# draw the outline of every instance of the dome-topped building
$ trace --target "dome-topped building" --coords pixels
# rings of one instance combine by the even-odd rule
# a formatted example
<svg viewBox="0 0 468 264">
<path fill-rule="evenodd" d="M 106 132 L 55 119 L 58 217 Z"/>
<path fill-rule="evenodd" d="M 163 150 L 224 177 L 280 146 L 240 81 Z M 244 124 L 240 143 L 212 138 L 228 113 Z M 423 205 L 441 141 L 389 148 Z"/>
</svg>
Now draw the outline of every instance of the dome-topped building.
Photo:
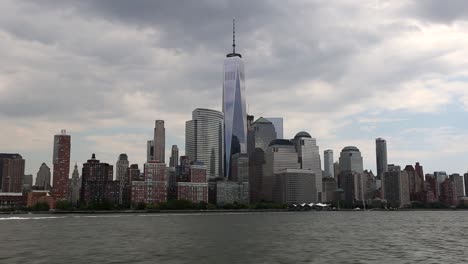
<svg viewBox="0 0 468 264">
<path fill-rule="evenodd" d="M 302 132 L 297 133 L 294 138 L 294 139 L 301 138 L 312 138 L 310 134 L 304 131 L 300 131 Z"/>
<path fill-rule="evenodd" d="M 340 154 L 339 165 L 340 163 L 340 171 L 343 172 L 353 172 L 362 173 L 363 171 L 363 159 L 361 155 L 361 153 L 357 147 L 353 146 L 347 146 L 342 149 L 342 150 Z"/>
<path fill-rule="evenodd" d="M 300 169 L 306 170 L 310 170 L 315 176 L 315 182 L 316 186 L 317 194 L 322 192 L 322 178 L 321 159 L 318 145 L 315 138 L 312 138 L 310 134 L 304 131 L 300 131 L 302 132 L 297 133 L 292 141 L 294 144 L 297 151 L 300 165 Z M 318 201 L 319 196 L 315 197 L 316 201 Z"/>
</svg>

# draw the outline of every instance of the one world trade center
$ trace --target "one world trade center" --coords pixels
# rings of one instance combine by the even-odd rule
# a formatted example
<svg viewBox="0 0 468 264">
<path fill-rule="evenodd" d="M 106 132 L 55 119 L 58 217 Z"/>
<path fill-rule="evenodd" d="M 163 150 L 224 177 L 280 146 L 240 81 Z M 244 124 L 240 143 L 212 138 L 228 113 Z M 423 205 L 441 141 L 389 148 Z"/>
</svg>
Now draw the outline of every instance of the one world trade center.
<svg viewBox="0 0 468 264">
<path fill-rule="evenodd" d="M 244 66 L 241 54 L 235 52 L 235 25 L 233 20 L 233 48 L 232 53 L 227 54 L 224 63 L 223 96 L 223 108 L 225 127 L 225 133 L 224 137 L 225 141 L 225 160 L 226 176 L 230 178 L 231 172 L 231 165 L 232 155 L 239 153 L 246 153 L 247 149 L 246 145 L 247 139 L 247 125 L 246 121 L 247 116 L 246 111 L 245 85 Z"/>
</svg>

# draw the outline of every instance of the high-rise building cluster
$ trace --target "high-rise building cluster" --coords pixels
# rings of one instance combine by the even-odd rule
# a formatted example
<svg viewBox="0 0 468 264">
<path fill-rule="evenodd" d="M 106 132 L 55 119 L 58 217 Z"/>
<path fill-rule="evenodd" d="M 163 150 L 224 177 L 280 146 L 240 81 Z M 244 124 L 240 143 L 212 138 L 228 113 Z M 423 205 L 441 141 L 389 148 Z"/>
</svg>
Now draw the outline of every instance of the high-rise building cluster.
<svg viewBox="0 0 468 264">
<path fill-rule="evenodd" d="M 190 120 L 185 122 L 185 155 L 180 156 L 177 144 L 167 150 L 165 120 L 155 120 L 152 138 L 146 143 L 146 162 L 141 166 L 130 163 L 128 155 L 124 152 L 118 156 L 115 166 L 98 160 L 95 154 L 80 167 L 76 163 L 70 179 L 71 136 L 64 130 L 53 138 L 52 169 L 44 162 L 39 168 L 34 184 L 32 175 L 25 175 L 25 161 L 20 154 L 0 153 L 0 207 L 23 205 L 32 206 L 39 202 L 47 202 L 52 209 L 59 201 L 68 200 L 72 207 L 95 207 L 110 204 L 123 208 L 155 205 L 172 200 L 187 200 L 197 204 L 201 202 L 223 205 L 234 203 L 246 204 L 250 203 L 273 202 L 283 204 L 320 203 L 331 203 L 336 206 L 349 208 L 374 206 L 400 208 L 416 203 L 422 205 L 441 204 L 447 206 L 456 206 L 461 201 L 468 201 L 465 196 L 468 190 L 468 173 L 463 175 L 457 174 L 448 175 L 442 171 L 437 171 L 432 174 L 424 174 L 421 164 L 401 166 L 388 163 L 386 139 L 380 138 L 375 139 L 376 153 L 376 174 L 363 168 L 363 158 L 359 149 L 354 146 L 346 146 L 334 157 L 333 149 L 325 149 L 322 158 L 317 140 L 307 132 L 301 130 L 291 140 L 283 137 L 283 117 L 255 118 L 247 113 L 244 63 L 241 54 L 236 52 L 235 31 L 233 26 L 233 49 L 224 60 L 221 111 L 203 108 L 194 109 Z M 166 165 L 166 149 L 170 154 Z"/>
</svg>

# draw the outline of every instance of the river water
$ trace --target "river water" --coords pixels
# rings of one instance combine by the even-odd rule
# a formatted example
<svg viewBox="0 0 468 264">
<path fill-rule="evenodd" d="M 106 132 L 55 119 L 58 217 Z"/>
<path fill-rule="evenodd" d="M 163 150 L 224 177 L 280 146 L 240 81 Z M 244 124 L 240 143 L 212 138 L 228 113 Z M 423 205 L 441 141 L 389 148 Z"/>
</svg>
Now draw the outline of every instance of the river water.
<svg viewBox="0 0 468 264">
<path fill-rule="evenodd" d="M 272 263 L 468 263 L 468 211 L 433 211 L 401 212 L 363 211 L 359 212 L 312 212 L 177 214 L 47 215 L 0 215 L 0 263 Z"/>
</svg>

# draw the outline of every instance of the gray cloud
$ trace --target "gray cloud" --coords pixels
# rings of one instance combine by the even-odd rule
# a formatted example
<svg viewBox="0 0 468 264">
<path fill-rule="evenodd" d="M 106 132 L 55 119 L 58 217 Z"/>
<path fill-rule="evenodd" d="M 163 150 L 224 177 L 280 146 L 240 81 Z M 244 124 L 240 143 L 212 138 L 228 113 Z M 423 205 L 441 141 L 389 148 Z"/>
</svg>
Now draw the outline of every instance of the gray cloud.
<svg viewBox="0 0 468 264">
<path fill-rule="evenodd" d="M 65 125 L 80 131 L 82 140 L 91 139 L 102 147 L 106 135 L 120 133 L 112 138 L 124 141 L 127 131 L 132 141 L 124 142 L 118 146 L 131 146 L 139 135 L 150 134 L 154 119 L 165 118 L 174 142 L 183 145 L 183 123 L 197 106 L 221 109 L 221 82 L 222 60 L 231 48 L 231 17 L 237 18 L 237 48 L 245 57 L 249 110 L 256 115 L 285 115 L 288 134 L 300 129 L 310 130 L 330 143 L 355 115 L 395 110 L 433 113 L 438 106 L 453 102 L 456 95 L 463 95 L 460 89 L 445 90 L 444 78 L 463 75 L 463 57 L 468 39 L 466 33 L 455 27 L 445 28 L 443 33 L 433 28 L 436 24 L 464 20 L 466 5 L 461 1 L 443 7 L 436 1 L 365 1 L 360 4 L 330 1 L 297 1 L 285 3 L 276 1 L 106 1 L 78 1 L 3 1 L 0 6 L 0 121 L 22 129 L 38 129 L 37 120 L 50 131 L 57 131 Z M 86 160 L 89 150 L 80 145 L 77 160 Z M 116 144 L 108 148 L 109 156 L 121 151 Z M 462 41 L 452 41 L 462 33 Z M 420 102 L 417 98 L 421 98 L 435 102 Z M 428 83 L 436 83 L 438 87 L 428 87 Z M 428 79 L 439 82 L 424 82 Z M 9 132 L 14 137 L 14 129 Z"/>
<path fill-rule="evenodd" d="M 405 11 L 409 13 L 409 15 L 415 15 L 429 22 L 447 23 L 451 23 L 460 20 L 464 20 L 468 19 L 468 2 L 461 0 L 442 1 L 434 0 L 430 0 L 420 1 L 412 0 L 409 5 L 405 7 Z"/>
</svg>

